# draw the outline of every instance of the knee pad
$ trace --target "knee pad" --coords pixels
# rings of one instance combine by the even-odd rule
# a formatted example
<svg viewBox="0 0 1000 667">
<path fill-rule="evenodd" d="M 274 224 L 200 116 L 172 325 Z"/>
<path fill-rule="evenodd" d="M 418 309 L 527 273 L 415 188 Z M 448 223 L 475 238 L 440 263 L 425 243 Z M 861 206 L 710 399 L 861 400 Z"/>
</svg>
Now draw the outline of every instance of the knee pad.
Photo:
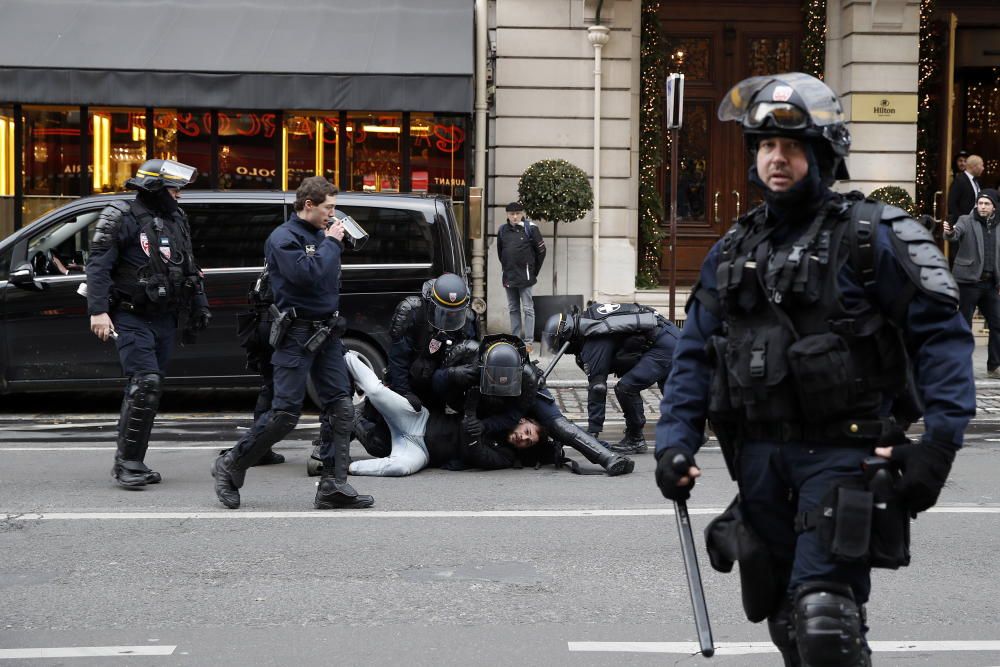
<svg viewBox="0 0 1000 667">
<path fill-rule="evenodd" d="M 589 385 L 589 394 L 592 399 L 598 402 L 603 402 L 606 400 L 608 388 L 606 382 L 598 382 Z"/>
<path fill-rule="evenodd" d="M 803 667 L 862 667 L 869 664 L 867 647 L 862 632 L 862 614 L 848 585 L 839 583 L 817 581 L 803 584 L 795 591 L 792 614 L 792 625 Z"/>
<path fill-rule="evenodd" d="M 134 404 L 138 407 L 146 408 L 155 410 L 158 406 L 159 401 L 162 394 L 162 376 L 157 373 L 139 373 L 132 377 L 132 386 L 130 390 Z"/>
<path fill-rule="evenodd" d="M 623 382 L 619 381 L 614 388 L 615 394 L 620 403 L 632 401 L 641 396 L 639 390 Z"/>
</svg>

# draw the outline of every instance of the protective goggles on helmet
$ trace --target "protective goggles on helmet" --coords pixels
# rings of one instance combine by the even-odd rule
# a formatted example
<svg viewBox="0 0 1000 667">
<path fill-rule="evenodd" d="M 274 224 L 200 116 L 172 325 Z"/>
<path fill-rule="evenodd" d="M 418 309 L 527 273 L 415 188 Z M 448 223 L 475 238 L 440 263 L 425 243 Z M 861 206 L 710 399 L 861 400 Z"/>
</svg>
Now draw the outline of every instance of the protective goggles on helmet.
<svg viewBox="0 0 1000 667">
<path fill-rule="evenodd" d="M 769 123 L 772 128 L 785 130 L 800 130 L 809 127 L 811 122 L 810 115 L 802 110 L 798 106 L 785 102 L 762 101 L 754 104 L 750 107 L 743 119 L 744 126 L 755 129 L 760 128 Z"/>
</svg>

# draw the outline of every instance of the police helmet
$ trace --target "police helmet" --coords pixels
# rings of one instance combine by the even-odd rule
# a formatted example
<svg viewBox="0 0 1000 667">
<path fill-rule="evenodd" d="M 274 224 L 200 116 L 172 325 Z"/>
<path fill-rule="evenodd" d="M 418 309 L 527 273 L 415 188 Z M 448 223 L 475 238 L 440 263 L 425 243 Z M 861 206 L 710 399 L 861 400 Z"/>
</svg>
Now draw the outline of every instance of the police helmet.
<svg viewBox="0 0 1000 667">
<path fill-rule="evenodd" d="M 436 328 L 442 331 L 455 331 L 461 329 L 465 324 L 470 303 L 470 296 L 468 287 L 464 279 L 453 273 L 444 273 L 436 279 L 425 284 L 423 296 L 430 305 L 428 316 L 430 323 Z"/>
<path fill-rule="evenodd" d="M 547 320 L 543 330 L 542 337 L 543 346 L 552 354 L 557 353 L 564 343 L 573 340 L 577 323 L 577 315 L 570 313 L 560 313 L 550 316 Z"/>
<path fill-rule="evenodd" d="M 719 104 L 718 118 L 723 121 L 737 121 L 741 123 L 749 148 L 755 149 L 760 137 L 773 136 L 796 138 L 810 144 L 817 149 L 816 154 L 824 181 L 849 178 L 844 161 L 849 152 L 851 138 L 838 97 L 825 83 L 810 75 L 799 72 L 751 77 L 734 85 Z"/>
<path fill-rule="evenodd" d="M 523 365 L 523 358 L 515 346 L 508 342 L 498 341 L 489 346 L 482 355 L 482 368 L 480 386 L 480 390 L 483 395 L 498 396 L 519 396 L 521 392 L 521 385 Z"/>
<path fill-rule="evenodd" d="M 182 188 L 194 181 L 197 176 L 197 169 L 188 165 L 171 160 L 155 159 L 144 162 L 139 168 L 135 176 L 126 182 L 126 188 L 154 192 L 158 191 L 164 188 Z"/>
</svg>

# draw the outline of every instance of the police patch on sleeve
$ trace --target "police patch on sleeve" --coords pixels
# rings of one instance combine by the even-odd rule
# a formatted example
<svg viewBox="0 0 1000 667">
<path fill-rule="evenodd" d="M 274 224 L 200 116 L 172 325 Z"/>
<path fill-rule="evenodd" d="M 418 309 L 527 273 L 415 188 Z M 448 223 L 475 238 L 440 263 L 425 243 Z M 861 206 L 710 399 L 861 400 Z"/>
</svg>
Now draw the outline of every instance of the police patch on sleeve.
<svg viewBox="0 0 1000 667">
<path fill-rule="evenodd" d="M 316 253 L 316 246 L 313 244 L 307 244 L 305 247 L 305 252 L 307 256 L 314 256 Z"/>
</svg>

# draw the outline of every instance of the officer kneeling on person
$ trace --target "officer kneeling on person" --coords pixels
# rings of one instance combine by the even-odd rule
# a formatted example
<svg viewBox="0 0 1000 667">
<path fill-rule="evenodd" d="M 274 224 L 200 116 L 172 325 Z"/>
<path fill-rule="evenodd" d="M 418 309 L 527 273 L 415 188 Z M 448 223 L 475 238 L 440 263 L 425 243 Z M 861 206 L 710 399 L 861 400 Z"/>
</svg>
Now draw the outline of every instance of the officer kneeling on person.
<svg viewBox="0 0 1000 667">
<path fill-rule="evenodd" d="M 180 313 L 186 313 L 185 333 L 190 335 L 207 327 L 211 318 L 203 286 L 201 272 L 195 262 L 187 217 L 178 205 L 179 190 L 193 181 L 197 172 L 193 167 L 168 160 L 145 161 L 125 186 L 138 192 L 133 202 L 114 201 L 100 213 L 92 241 L 90 257 L 86 265 L 88 310 L 91 330 L 102 340 L 115 339 L 123 372 L 128 378 L 118 426 L 117 450 L 111 474 L 120 486 L 133 488 L 161 482 L 161 475 L 148 467 L 144 461 L 162 390 L 163 379 L 172 350 Z"/>
<path fill-rule="evenodd" d="M 269 236 L 264 250 L 277 312 L 269 339 L 273 347 L 274 395 L 270 409 L 256 420 L 248 433 L 230 450 L 216 459 L 212 472 L 219 501 L 231 509 L 238 508 L 246 471 L 296 426 L 305 396 L 307 380 L 311 376 L 320 398 L 323 418 L 330 421 L 331 440 L 323 443 L 323 473 L 314 502 L 316 509 L 365 508 L 375 504 L 371 495 L 359 495 L 347 481 L 351 427 L 354 414 L 350 385 L 341 338 L 346 325 L 339 313 L 343 224 L 339 220 L 329 223 L 334 211 L 337 189 L 324 178 L 318 176 L 305 179 L 297 189 L 293 215 Z"/>
<path fill-rule="evenodd" d="M 723 570 L 739 559 L 745 611 L 752 622 L 768 619 L 771 637 L 788 665 L 869 665 L 864 605 L 869 598 L 871 566 L 895 568 L 908 564 L 909 516 L 934 506 L 975 409 L 971 331 L 958 311 L 958 288 L 929 232 L 900 209 L 829 189 L 836 178 L 847 178 L 843 162 L 851 142 L 837 97 L 823 82 L 802 73 L 753 77 L 735 85 L 719 107 L 719 119 L 740 121 L 754 160 L 749 179 L 763 193 L 764 203 L 741 217 L 707 255 L 688 305 L 656 431 L 656 482 L 667 499 L 686 500 L 700 472 L 693 458 L 702 442 L 706 417 L 712 424 L 741 495 L 722 520 L 743 522 L 736 554 L 717 561 Z M 911 443 L 886 409 L 912 389 L 923 404 L 925 433 L 919 443 Z M 721 547 L 733 547 L 731 541 L 709 539 L 714 566 Z M 727 527 L 715 524 L 706 534 L 724 536 Z M 760 548 L 746 548 L 753 533 Z"/>
</svg>

